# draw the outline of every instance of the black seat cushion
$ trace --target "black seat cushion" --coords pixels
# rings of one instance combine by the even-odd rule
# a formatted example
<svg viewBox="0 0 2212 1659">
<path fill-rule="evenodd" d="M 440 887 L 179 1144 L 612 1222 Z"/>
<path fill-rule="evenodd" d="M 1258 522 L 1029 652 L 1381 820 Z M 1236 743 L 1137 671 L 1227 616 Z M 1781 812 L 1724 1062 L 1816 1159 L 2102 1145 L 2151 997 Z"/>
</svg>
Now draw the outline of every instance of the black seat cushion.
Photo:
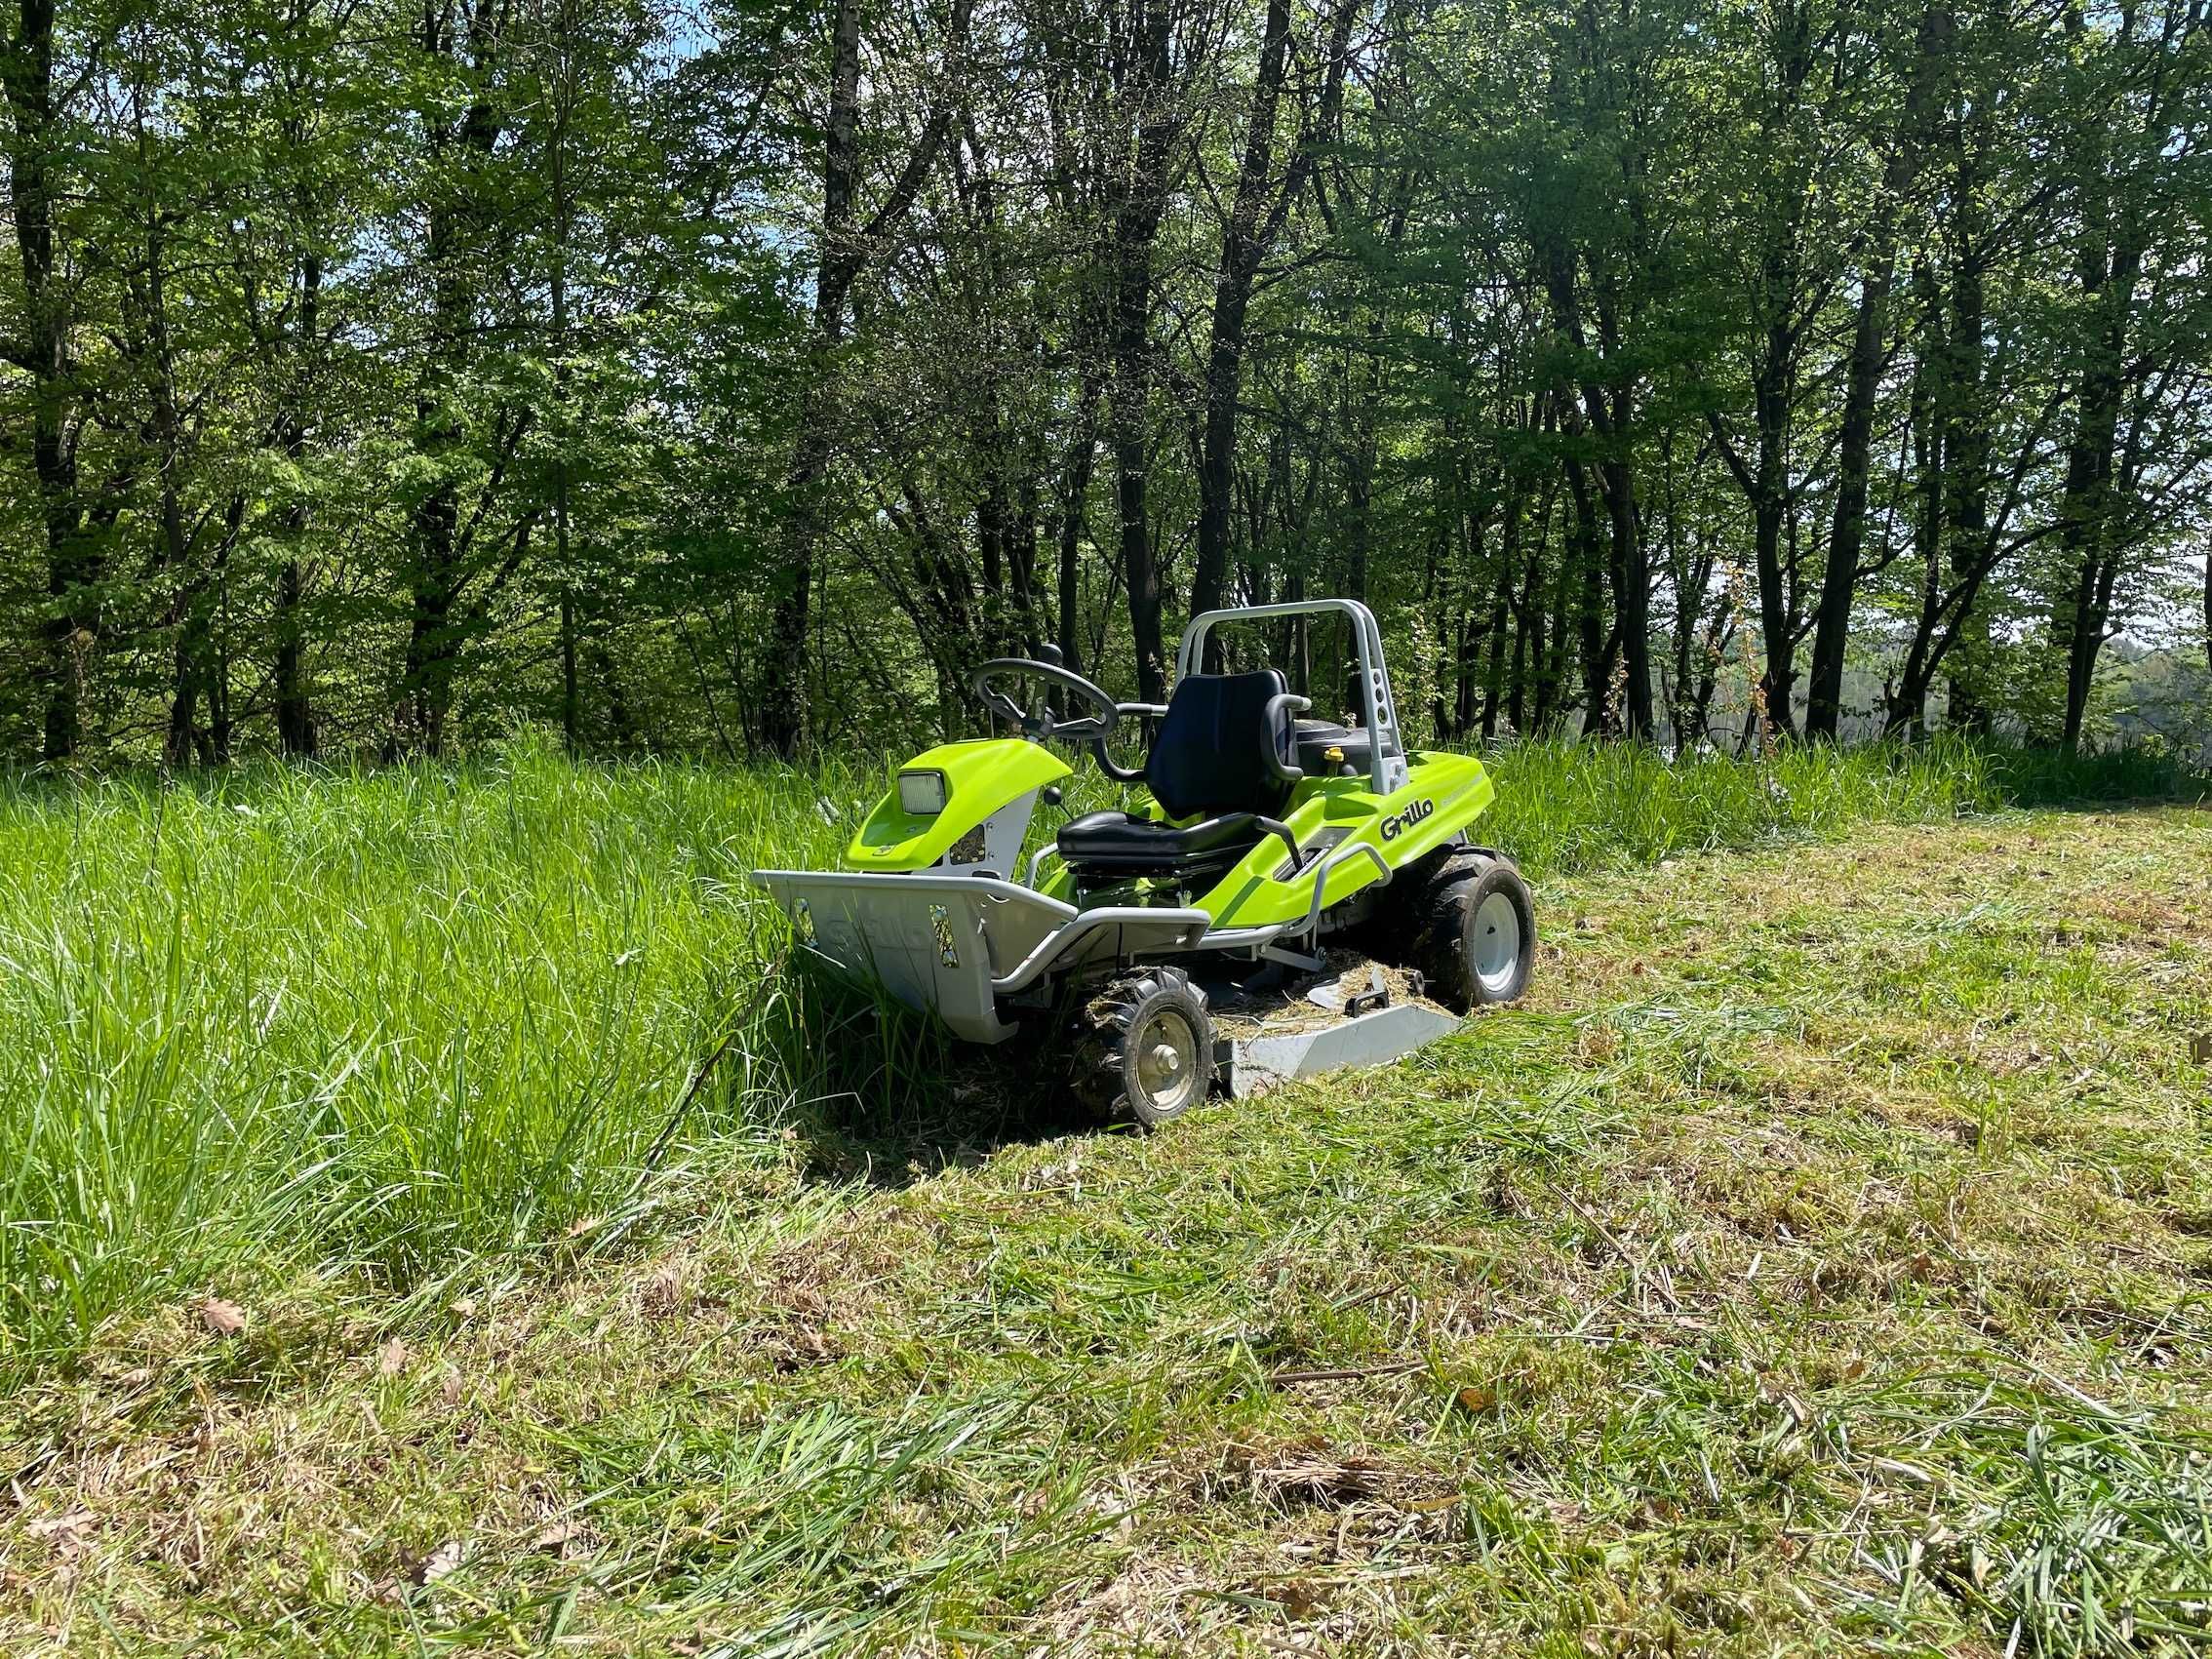
<svg viewBox="0 0 2212 1659">
<path fill-rule="evenodd" d="M 1264 833 L 1251 813 L 1218 816 L 1182 828 L 1113 810 L 1077 817 L 1060 830 L 1055 841 L 1065 861 L 1080 871 L 1126 876 L 1187 873 L 1235 863 Z"/>
<path fill-rule="evenodd" d="M 1187 676 L 1176 685 L 1145 767 L 1145 782 L 1169 817 L 1243 812 L 1280 815 L 1293 787 L 1271 771 L 1266 761 L 1270 747 L 1285 766 L 1293 760 L 1291 721 L 1284 710 L 1269 721 L 1268 704 L 1287 689 L 1280 671 L 1270 669 L 1246 674 Z"/>
</svg>

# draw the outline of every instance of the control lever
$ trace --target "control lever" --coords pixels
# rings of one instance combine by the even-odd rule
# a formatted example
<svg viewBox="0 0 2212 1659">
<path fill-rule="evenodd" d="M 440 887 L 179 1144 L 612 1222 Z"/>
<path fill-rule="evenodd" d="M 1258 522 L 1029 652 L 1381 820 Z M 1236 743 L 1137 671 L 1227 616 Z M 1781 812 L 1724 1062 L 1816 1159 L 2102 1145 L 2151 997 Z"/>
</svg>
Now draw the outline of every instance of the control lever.
<svg viewBox="0 0 2212 1659">
<path fill-rule="evenodd" d="M 1390 993 L 1379 969 L 1370 968 L 1370 980 L 1368 989 L 1348 996 L 1345 1003 L 1345 1011 L 1348 1016 L 1356 1016 L 1391 1007 Z"/>
</svg>

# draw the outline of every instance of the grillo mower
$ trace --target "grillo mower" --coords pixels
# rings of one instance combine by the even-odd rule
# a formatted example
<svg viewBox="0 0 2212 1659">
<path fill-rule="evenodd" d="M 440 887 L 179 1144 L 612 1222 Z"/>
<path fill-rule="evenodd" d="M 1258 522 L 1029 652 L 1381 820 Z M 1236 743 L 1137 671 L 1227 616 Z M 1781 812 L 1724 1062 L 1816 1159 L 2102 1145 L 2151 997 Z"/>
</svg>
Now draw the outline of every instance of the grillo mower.
<svg viewBox="0 0 2212 1659">
<path fill-rule="evenodd" d="M 1207 612 L 1193 619 L 1180 644 L 1173 693 L 1165 705 L 1125 702 L 1055 661 L 1005 657 L 981 664 L 968 683 L 981 704 L 1021 735 L 946 743 L 912 758 L 852 838 L 842 871 L 755 871 L 808 946 L 938 1018 L 961 1040 L 999 1045 L 1026 1027 L 1070 1042 L 1072 1086 L 1091 1103 L 1156 1126 L 1223 1087 L 1242 1094 L 1284 1078 L 1390 1059 L 1449 1029 L 1472 1007 L 1518 999 L 1528 977 L 1536 935 L 1528 890 L 1511 860 L 1468 841 L 1468 827 L 1494 800 L 1494 785 L 1476 758 L 1404 750 L 1375 617 L 1363 603 L 1332 599 Z M 1202 673 L 1205 640 L 1217 625 L 1304 615 L 1345 618 L 1357 670 L 1356 725 L 1311 720 L 1280 671 Z M 1395 1004 L 1378 968 L 1366 993 L 1311 999 L 1341 1017 L 1285 1034 L 1219 1038 L 1214 1004 L 1270 975 L 1333 973 L 1327 940 L 1402 968 Z M 1072 772 L 1052 746 L 1086 747 L 1107 776 L 1136 789 L 1127 809 L 1073 815 L 1025 861 L 1021 854 L 1036 803 L 1060 807 L 1058 781 Z M 1141 766 L 1123 768 L 1109 747 L 1125 721 L 1155 730 Z"/>
</svg>

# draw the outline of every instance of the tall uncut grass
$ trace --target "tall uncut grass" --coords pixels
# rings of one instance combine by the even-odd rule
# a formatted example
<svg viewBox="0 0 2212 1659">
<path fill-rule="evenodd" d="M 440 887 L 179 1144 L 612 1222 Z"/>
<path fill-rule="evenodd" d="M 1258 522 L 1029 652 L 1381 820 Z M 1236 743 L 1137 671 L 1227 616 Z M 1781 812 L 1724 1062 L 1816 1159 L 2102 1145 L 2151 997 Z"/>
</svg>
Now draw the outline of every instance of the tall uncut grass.
<svg viewBox="0 0 2212 1659">
<path fill-rule="evenodd" d="M 397 1297 L 473 1262 L 618 1227 L 665 1200 L 675 1179 L 774 1151 L 792 1105 L 814 1086 L 808 1056 L 854 1040 L 772 970 L 776 919 L 740 878 L 754 864 L 828 864 L 883 777 L 880 760 L 754 772 L 675 765 L 588 767 L 526 745 L 496 763 L 340 774 L 260 767 L 177 787 L 138 777 L 85 784 L 32 777 L 0 784 L 0 1372 L 81 1350 L 108 1321 L 166 1301 L 312 1268 L 341 1273 L 372 1294 Z M 2024 799 L 2170 794 L 2187 781 L 2142 762 L 2034 763 L 1959 746 L 1787 753 L 1763 768 L 1718 758 L 1672 765 L 1643 750 L 1527 744 L 1495 756 L 1500 803 L 1481 830 L 1540 875 L 1888 818 L 1937 820 Z M 885 1031 L 884 1068 L 926 1064 L 911 1033 Z"/>
<path fill-rule="evenodd" d="M 78 1344 L 115 1310 L 217 1282 L 243 1263 L 343 1266 L 396 1288 L 463 1255 L 552 1234 L 636 1200 L 646 1153 L 669 1127 L 692 1075 L 762 989 L 761 954 L 738 873 L 766 851 L 808 860 L 832 855 L 838 838 L 814 804 L 821 779 L 667 768 L 592 770 L 528 751 L 499 766 L 333 776 L 261 767 L 180 789 L 134 778 L 76 788 L 32 780 L 0 790 L 0 1353 L 16 1361 Z M 743 1134 L 771 1119 L 748 1052 L 729 1054 L 683 1132 Z"/>
<path fill-rule="evenodd" d="M 1715 755 L 1669 760 L 1642 746 L 1527 743 L 1503 749 L 1488 761 L 1499 791 L 1496 804 L 1478 827 L 1477 837 L 1508 850 L 1532 875 L 1652 861 L 1686 851 L 1743 847 L 1779 834 L 1836 835 L 1867 821 L 1931 822 L 2002 808 L 2129 800 L 2197 799 L 2207 786 L 2166 758 L 2144 750 L 2078 755 L 1995 748 L 1943 737 L 1923 745 L 1874 744 L 1848 749 L 1786 747 L 1759 764 Z"/>
</svg>

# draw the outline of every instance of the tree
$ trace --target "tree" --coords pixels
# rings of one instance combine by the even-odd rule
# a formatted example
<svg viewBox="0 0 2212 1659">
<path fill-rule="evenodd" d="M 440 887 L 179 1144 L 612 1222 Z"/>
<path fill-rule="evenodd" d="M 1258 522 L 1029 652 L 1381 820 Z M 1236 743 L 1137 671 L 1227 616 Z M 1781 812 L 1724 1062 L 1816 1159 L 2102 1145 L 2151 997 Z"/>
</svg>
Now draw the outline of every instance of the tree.
<svg viewBox="0 0 2212 1659">
<path fill-rule="evenodd" d="M 718 0 L 702 15 L 637 0 L 228 0 L 56 10 L 18 0 L 0 66 L 12 254 L 0 270 L 0 754 L 216 767 L 238 753 L 447 755 L 543 723 L 573 752 L 798 752 L 975 730 L 966 679 L 981 657 L 1052 646 L 1094 677 L 1159 699 L 1184 607 L 1350 593 L 1381 614 L 1415 740 L 1559 730 L 1681 745 L 1852 736 L 1861 705 L 1899 735 L 1949 726 L 2084 745 L 2127 730 L 2141 650 L 2192 637 L 2212 498 L 2212 218 L 2200 176 L 2212 69 L 2196 0 L 2009 9 L 1964 0 L 1774 0 L 1730 12 L 1661 0 L 1542 8 L 1525 1 L 948 0 L 909 8 Z M 1358 698 L 1340 629 L 1286 621 L 1259 642 L 1306 695 Z M 1256 642 L 1221 632 L 1220 664 L 1246 662 Z"/>
<path fill-rule="evenodd" d="M 1237 423 L 1243 381 L 1246 317 L 1255 282 L 1312 171 L 1322 135 L 1337 124 L 1355 7 L 1339 2 L 1327 22 L 1317 109 L 1301 118 L 1301 131 L 1289 162 L 1278 176 L 1273 163 L 1280 110 L 1290 54 L 1291 15 L 1289 0 L 1267 0 L 1252 103 L 1231 210 L 1222 229 L 1205 374 L 1205 427 L 1199 472 L 1200 506 L 1191 607 L 1193 615 L 1223 605 L 1227 591 Z M 1210 666 L 1218 668 L 1222 641 L 1215 634 L 1206 645 Z"/>
<path fill-rule="evenodd" d="M 820 233 L 814 278 L 813 321 L 803 400 L 786 488 L 791 513 L 760 697 L 765 740 L 770 750 L 789 758 L 807 739 L 808 631 L 817 547 L 825 517 L 819 487 L 836 446 L 836 358 L 846 338 L 853 286 L 903 223 L 951 129 L 956 95 L 951 84 L 940 85 L 893 180 L 873 215 L 860 221 L 861 14 L 859 0 L 837 0 L 832 30 L 829 103 L 823 149 Z M 957 74 L 956 56 L 968 31 L 969 0 L 951 0 L 945 82 Z"/>
</svg>

